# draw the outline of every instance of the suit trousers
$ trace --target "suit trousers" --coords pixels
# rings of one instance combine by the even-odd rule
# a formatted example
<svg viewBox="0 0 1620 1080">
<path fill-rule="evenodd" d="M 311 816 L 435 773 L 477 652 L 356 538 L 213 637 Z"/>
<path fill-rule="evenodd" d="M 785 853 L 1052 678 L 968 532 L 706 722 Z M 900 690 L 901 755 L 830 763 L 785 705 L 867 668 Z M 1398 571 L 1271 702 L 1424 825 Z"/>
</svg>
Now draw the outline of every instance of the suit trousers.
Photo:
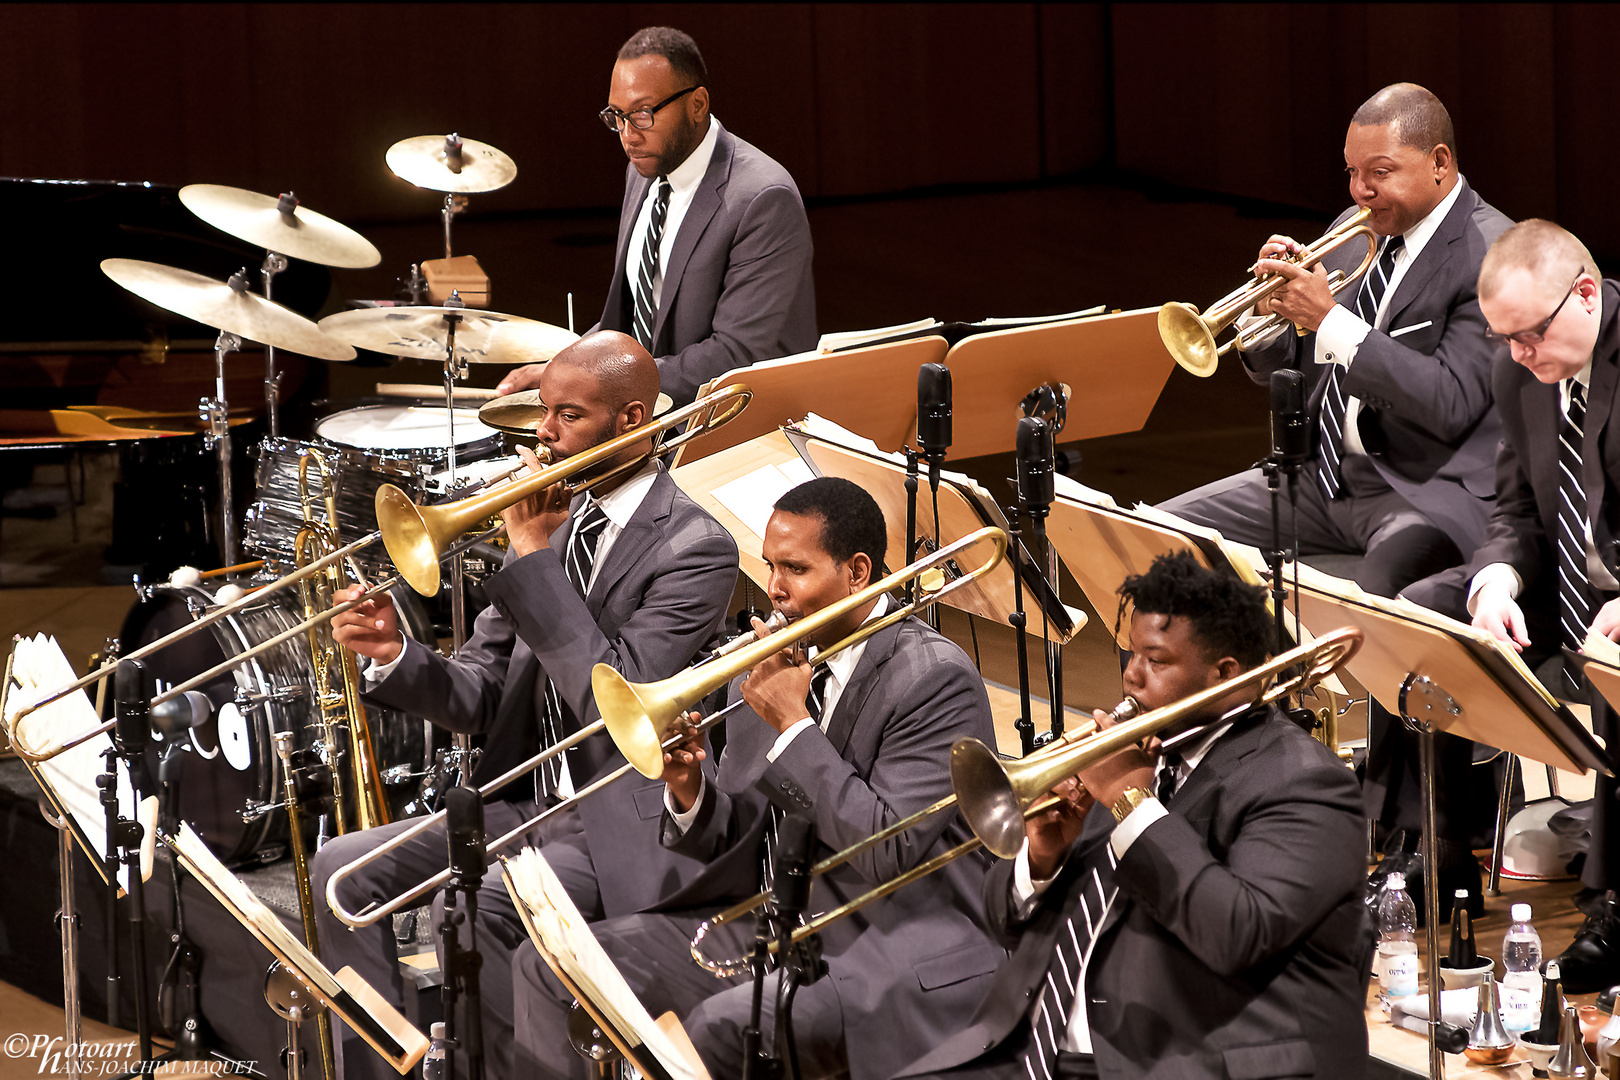
<svg viewBox="0 0 1620 1080">
<path fill-rule="evenodd" d="M 678 1015 L 713 1078 L 739 1077 L 743 1073 L 742 1036 L 751 1016 L 752 982 L 747 974 L 719 979 L 692 961 L 689 944 L 700 923 L 712 913 L 642 914 L 617 918 L 594 925 L 595 936 L 654 1019 L 670 1010 Z M 593 1074 L 567 1041 L 567 1016 L 574 999 L 530 944 L 525 942 L 513 962 L 517 1075 L 555 1080 L 584 1080 Z M 835 981 L 830 975 L 798 990 L 790 1012 L 802 1075 L 807 1078 L 838 1076 L 847 1069 L 842 1017 Z M 717 958 L 747 954 L 754 938 L 753 920 L 746 918 L 713 931 L 704 941 L 705 954 Z M 762 1047 L 768 1051 L 774 1046 L 777 975 L 768 975 L 761 1008 Z"/>
<path fill-rule="evenodd" d="M 409 819 L 330 840 L 312 860 L 311 875 L 324 962 L 334 970 L 350 965 L 388 1002 L 402 1009 L 406 988 L 400 972 L 391 918 L 365 930 L 352 930 L 336 919 L 325 902 L 327 883 L 338 869 L 418 823 Z M 512 1033 L 511 956 L 527 938 L 501 878 L 499 863 L 493 863 L 479 890 L 473 941 L 482 956 L 480 982 L 486 1074 L 494 1080 L 511 1076 Z M 448 864 L 448 841 L 442 822 L 339 883 L 338 896 L 346 910 L 357 911 L 384 901 L 445 869 Z M 588 917 L 600 913 L 600 900 L 578 813 L 570 810 L 553 815 L 524 837 L 529 844 L 543 847 L 570 896 Z M 356 1034 L 338 1022 L 335 1036 L 340 1074 L 348 1080 L 396 1078 L 396 1072 Z M 534 802 L 493 801 L 485 805 L 485 833 L 490 838 L 509 832 L 538 811 Z M 442 896 L 433 900 L 432 925 L 437 942 L 443 907 Z"/>
<path fill-rule="evenodd" d="M 1388 598 L 1408 584 L 1461 562 L 1462 556 L 1449 536 L 1403 497 L 1383 483 L 1368 460 L 1351 457 L 1345 461 L 1345 495 L 1328 501 L 1309 465 L 1298 476 L 1297 537 L 1300 554 L 1356 554 L 1365 556 L 1355 579 L 1365 591 Z M 1193 490 L 1160 504 L 1161 508 L 1196 523 L 1219 530 L 1228 540 L 1265 549 L 1272 547 L 1272 511 L 1267 479 L 1261 469 L 1251 469 Z M 1287 543 L 1292 529 L 1288 485 L 1285 480 L 1279 495 L 1283 543 Z"/>
</svg>

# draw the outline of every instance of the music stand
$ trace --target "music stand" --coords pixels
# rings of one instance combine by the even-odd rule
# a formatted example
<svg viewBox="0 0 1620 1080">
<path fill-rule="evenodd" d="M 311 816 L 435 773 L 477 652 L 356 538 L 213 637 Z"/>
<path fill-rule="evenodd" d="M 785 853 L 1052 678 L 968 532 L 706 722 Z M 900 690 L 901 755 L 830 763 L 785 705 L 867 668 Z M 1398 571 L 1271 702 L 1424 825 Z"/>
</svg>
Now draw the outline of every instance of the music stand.
<svg viewBox="0 0 1620 1080">
<path fill-rule="evenodd" d="M 515 857 L 500 856 L 503 879 L 527 932 L 542 959 L 616 1048 L 649 1080 L 709 1080 L 709 1074 L 679 1023 L 669 1013 L 654 1022 L 596 939 L 540 851 L 526 847 Z"/>
<path fill-rule="evenodd" d="M 249 889 L 220 862 L 187 824 L 182 822 L 178 836 L 160 835 L 182 865 L 324 1006 L 345 1022 L 400 1074 L 407 1075 L 428 1049 L 428 1040 L 349 966 L 333 974 Z"/>
<path fill-rule="evenodd" d="M 1434 854 L 1436 810 L 1434 734 L 1442 730 L 1581 775 L 1589 768 L 1610 774 L 1609 756 L 1573 715 L 1538 683 L 1516 654 L 1489 634 L 1402 599 L 1388 600 L 1364 593 L 1353 583 L 1301 568 L 1298 599 L 1301 621 L 1317 628 L 1355 624 L 1365 632 L 1363 647 L 1345 666 L 1372 695 L 1418 734 L 1424 818 L 1421 847 L 1427 873 L 1425 881 L 1429 1016 L 1440 1017 L 1438 864 Z M 1429 1030 L 1429 1069 L 1432 1080 L 1444 1080 L 1444 1059 L 1433 1022 Z"/>
</svg>

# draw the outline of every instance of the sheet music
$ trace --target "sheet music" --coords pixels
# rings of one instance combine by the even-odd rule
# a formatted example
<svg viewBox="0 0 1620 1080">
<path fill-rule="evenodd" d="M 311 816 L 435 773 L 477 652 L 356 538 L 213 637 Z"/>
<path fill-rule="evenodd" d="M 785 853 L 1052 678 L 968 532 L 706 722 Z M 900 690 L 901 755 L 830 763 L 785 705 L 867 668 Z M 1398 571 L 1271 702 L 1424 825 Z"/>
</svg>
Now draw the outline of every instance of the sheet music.
<svg viewBox="0 0 1620 1080">
<path fill-rule="evenodd" d="M 869 342 L 877 341 L 902 335 L 915 334 L 944 325 L 939 320 L 930 317 L 888 327 L 823 334 L 819 339 L 815 354 L 826 353 Z"/>
<path fill-rule="evenodd" d="M 105 857 L 107 838 L 105 816 L 95 779 L 105 770 L 103 752 L 112 746 L 111 734 L 102 734 L 75 748 L 31 767 L 43 784 L 48 785 L 63 808 L 72 816 L 76 832 L 87 857 L 99 864 Z M 9 736 L 14 729 L 13 719 L 18 712 L 79 678 L 54 637 L 38 634 L 16 640 L 12 660 L 13 684 L 7 694 L 4 721 Z M 79 691 L 22 718 L 14 741 L 38 752 L 45 751 L 101 724 L 87 691 Z M 126 764 L 118 762 L 119 813 L 127 818 L 136 819 L 135 792 Z M 156 799 L 149 796 L 139 818 L 150 836 L 155 823 Z M 121 865 L 118 879 L 127 892 L 129 868 Z"/>
<path fill-rule="evenodd" d="M 600 1010 L 618 1035 L 630 1041 L 632 1050 L 644 1047 L 668 1072 L 672 1080 L 702 1080 L 705 1074 L 684 1056 L 657 1025 L 598 942 L 541 852 L 527 847 L 515 857 L 502 859 L 504 877 L 509 891 L 540 954 L 567 982 L 589 997 L 592 1007 Z"/>
<path fill-rule="evenodd" d="M 776 502 L 789 490 L 815 477 L 803 461 L 790 461 L 779 464 L 769 464 L 712 490 L 712 496 L 757 536 L 762 538 Z"/>
<path fill-rule="evenodd" d="M 1620 645 L 1600 633 L 1589 630 L 1581 649 L 1588 656 L 1614 667 L 1620 667 Z"/>
</svg>

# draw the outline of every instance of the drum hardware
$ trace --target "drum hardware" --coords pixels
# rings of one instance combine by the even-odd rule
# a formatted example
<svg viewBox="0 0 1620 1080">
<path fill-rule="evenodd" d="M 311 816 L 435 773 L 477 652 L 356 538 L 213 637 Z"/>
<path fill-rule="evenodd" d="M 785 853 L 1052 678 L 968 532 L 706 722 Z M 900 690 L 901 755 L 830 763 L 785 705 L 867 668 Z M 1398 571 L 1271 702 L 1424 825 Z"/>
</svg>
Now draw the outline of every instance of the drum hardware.
<svg viewBox="0 0 1620 1080">
<path fill-rule="evenodd" d="M 277 959 L 268 966 L 265 978 L 264 997 L 270 1008 L 287 1022 L 287 1043 L 282 1052 L 282 1063 L 288 1080 L 303 1080 L 303 1070 L 306 1063 L 306 1053 L 299 1044 L 299 1027 L 311 1009 L 320 1009 L 319 1016 L 326 1017 L 326 1011 L 320 1007 L 317 996 L 309 992 L 292 970 Z"/>
<path fill-rule="evenodd" d="M 331 219 L 304 208 L 291 191 L 274 198 L 241 189 L 209 184 L 193 184 L 181 188 L 179 198 L 197 217 L 231 235 L 265 249 L 266 256 L 260 270 L 265 300 L 273 300 L 273 278 L 288 267 L 287 256 L 332 267 L 369 268 L 381 262 L 380 251 L 358 234 Z M 279 438 L 278 393 L 280 378 L 275 365 L 275 345 L 267 342 L 264 390 L 270 436 Z"/>
<path fill-rule="evenodd" d="M 1177 363 L 1195 376 L 1206 377 L 1214 373 L 1219 357 L 1235 347 L 1243 352 L 1288 321 L 1275 313 L 1239 330 L 1232 338 L 1217 347 L 1214 339 L 1240 318 L 1243 313 L 1287 284 L 1289 278 L 1279 273 L 1256 277 L 1200 312 L 1191 303 L 1169 302 L 1159 309 L 1158 326 L 1162 341 Z M 1373 211 L 1364 207 L 1292 256 L 1282 255 L 1277 259 L 1292 262 L 1302 268 L 1313 268 L 1330 253 L 1361 236 L 1365 238 L 1368 250 L 1358 267 L 1348 275 L 1335 271 L 1329 274 L 1329 289 L 1335 297 L 1369 270 L 1378 256 L 1379 237 L 1366 223 Z M 1305 330 L 1296 326 L 1296 331 L 1303 336 Z"/>
<path fill-rule="evenodd" d="M 486 519 L 550 485 L 570 480 L 614 459 L 642 443 L 652 441 L 647 452 L 592 476 L 572 488 L 577 493 L 611 478 L 640 469 L 650 458 L 673 452 L 689 440 L 718 429 L 741 412 L 753 395 L 745 384 L 732 384 L 692 403 L 523 478 L 495 487 L 483 494 L 445 504 L 428 506 L 415 503 L 392 484 L 378 490 L 376 507 L 385 547 L 401 574 L 416 592 L 430 596 L 438 592 L 440 553 L 472 524 Z M 664 436 L 692 419 L 693 426 L 665 442 Z"/>
<path fill-rule="evenodd" d="M 56 918 L 62 942 L 62 959 L 64 983 L 64 1016 L 66 1027 L 66 1074 L 70 1080 L 79 1080 L 81 1069 L 82 1024 L 77 969 L 79 920 L 75 902 L 73 864 L 74 843 L 67 813 L 57 814 L 45 798 L 39 801 L 40 812 L 45 821 L 59 832 L 59 883 L 61 902 Z"/>
<path fill-rule="evenodd" d="M 396 175 L 417 187 L 446 192 L 442 213 L 446 260 L 452 258 L 452 222 L 455 215 L 467 209 L 466 194 L 494 191 L 506 186 L 516 177 L 517 167 L 510 157 L 491 145 L 452 134 L 445 136 L 432 135 L 408 138 L 395 143 L 385 152 L 385 162 Z M 417 270 L 413 264 L 413 281 Z"/>
<path fill-rule="evenodd" d="M 787 943 L 794 946 L 834 922 L 982 847 L 1005 860 L 1016 857 L 1026 837 L 1025 820 L 1056 805 L 1062 797 L 1051 794 L 1056 785 L 1127 747 L 1174 726 L 1224 698 L 1244 690 L 1256 690 L 1255 699 L 1166 740 L 1160 750 L 1186 744 L 1260 704 L 1268 704 L 1308 688 L 1334 672 L 1357 652 L 1363 639 L 1359 628 L 1344 627 L 1178 702 L 1144 713 L 1131 697 L 1114 708 L 1117 724 L 1099 731 L 1092 722 L 1027 758 L 1006 762 L 982 742 L 969 736 L 957 739 L 952 748 L 952 795 L 817 863 L 810 874 L 818 876 L 956 805 L 975 835 L 964 842 L 809 921 L 792 932 Z M 771 901 L 771 893 L 763 892 L 701 924 L 690 945 L 693 959 L 717 976 L 726 977 L 748 969 L 748 956 L 715 961 L 702 952 L 702 942 L 712 930 Z M 1269 687 L 1265 684 L 1297 665 L 1301 671 Z M 779 943 L 772 941 L 768 949 L 778 951 Z"/>
<path fill-rule="evenodd" d="M 202 399 L 199 409 L 208 426 L 207 445 L 218 453 L 220 493 L 220 521 L 219 544 L 223 563 L 237 563 L 236 527 L 231 478 L 231 446 L 225 376 L 225 355 L 240 350 L 243 340 L 250 340 L 329 360 L 343 361 L 355 359 L 355 350 L 325 335 L 315 324 L 287 308 L 247 291 L 245 267 L 225 282 L 159 264 L 127 259 L 106 259 L 100 265 L 104 273 L 122 287 L 163 308 L 219 330 L 214 346 L 216 385 L 216 397 Z"/>
</svg>

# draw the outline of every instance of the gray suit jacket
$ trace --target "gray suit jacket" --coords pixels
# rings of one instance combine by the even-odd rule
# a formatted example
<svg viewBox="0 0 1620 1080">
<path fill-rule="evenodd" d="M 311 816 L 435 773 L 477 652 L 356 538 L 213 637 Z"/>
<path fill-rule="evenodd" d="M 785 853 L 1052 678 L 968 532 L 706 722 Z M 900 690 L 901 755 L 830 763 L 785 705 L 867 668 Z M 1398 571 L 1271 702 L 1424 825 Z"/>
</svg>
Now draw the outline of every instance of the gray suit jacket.
<svg viewBox="0 0 1620 1080">
<path fill-rule="evenodd" d="M 824 733 L 814 727 L 799 734 L 773 763 L 764 760 L 778 733 L 744 705 L 727 719 L 727 743 L 695 823 L 681 836 L 670 821 L 665 834 L 676 850 L 710 862 L 711 874 L 670 901 L 695 906 L 756 892 L 767 803 L 814 819 L 818 837 L 817 860 L 856 843 L 950 793 L 949 749 L 960 735 L 993 741 L 993 725 L 983 681 L 961 649 L 916 619 L 907 619 L 870 637 Z M 882 1080 L 960 1027 L 976 1007 L 1005 951 L 988 939 L 978 898 L 986 863 L 975 853 L 827 927 L 822 938 L 841 1008 L 852 1080 Z M 951 813 L 901 835 L 816 879 L 809 910 L 826 911 L 967 838 L 958 817 Z"/>
<path fill-rule="evenodd" d="M 681 224 L 665 269 L 652 349 L 660 370 L 661 386 L 677 406 L 692 401 L 701 385 L 726 371 L 813 348 L 817 341 L 810 230 L 798 189 L 788 172 L 767 155 L 721 128 L 712 161 Z M 614 272 L 602 318 L 595 328 L 632 333 L 633 304 L 626 264 L 631 233 L 651 182 L 627 165 Z"/>
<path fill-rule="evenodd" d="M 1245 714 L 1214 746 L 1169 803 L 1169 814 L 1139 835 L 1113 873 L 1118 894 L 1108 911 L 1087 971 L 1088 1018 L 1099 1072 L 1104 1078 L 1263 1077 L 1359 1077 L 1368 1054 L 1363 1009 L 1371 961 L 1372 933 L 1362 900 L 1364 828 L 1360 794 L 1351 771 L 1279 712 L 1267 709 Z M 939 1072 L 977 1057 L 1026 1024 L 1063 928 L 1079 898 L 1080 872 L 1115 824 L 1105 808 L 1095 808 L 1066 865 L 1027 921 L 1019 922 L 1011 909 L 1012 862 L 1001 862 L 985 877 L 986 907 L 993 925 L 1015 949 L 970 1025 L 898 1076 Z"/>
<path fill-rule="evenodd" d="M 565 711 L 565 735 L 600 718 L 590 690 L 590 672 L 597 662 L 609 663 L 632 681 L 660 680 L 684 668 L 720 627 L 735 586 L 739 558 L 733 537 L 660 470 L 649 492 L 607 554 L 588 597 L 582 599 L 566 575 L 562 557 L 570 529 L 567 523 L 552 536 L 550 548 L 511 560 L 484 584 L 491 603 L 476 619 L 474 631 L 456 660 L 409 639 L 401 663 L 369 696 L 381 702 L 422 715 L 451 731 L 489 734 L 475 780 L 489 779 L 536 752 L 546 675 L 555 683 Z M 664 785 L 632 774 L 579 803 L 607 915 L 642 912 L 701 872 L 702 864 L 663 849 L 659 835 Z M 625 761 L 604 732 L 568 753 L 570 774 L 577 788 Z"/>
<path fill-rule="evenodd" d="M 1383 479 L 1449 535 L 1466 558 L 1482 541 L 1494 491 L 1494 462 L 1501 431 L 1491 397 L 1491 364 L 1507 351 L 1483 337 L 1487 327 L 1477 301 L 1477 278 L 1485 251 L 1512 222 L 1478 196 L 1459 178 L 1459 196 L 1412 266 L 1408 267 L 1387 308 L 1385 326 L 1367 334 L 1343 380 L 1344 391 L 1363 400 L 1357 426 L 1364 446 Z M 1267 384 L 1272 371 L 1294 366 L 1306 374 L 1311 412 L 1318 418 L 1326 384 L 1326 365 L 1315 363 L 1315 334 L 1301 338 L 1287 331 L 1242 357 L 1254 381 Z M 1326 269 L 1350 272 L 1365 252 L 1364 243 L 1345 244 L 1323 261 Z M 1352 309 L 1359 285 L 1341 291 L 1338 303 Z M 1348 209 L 1334 224 L 1352 215 Z"/>
</svg>

